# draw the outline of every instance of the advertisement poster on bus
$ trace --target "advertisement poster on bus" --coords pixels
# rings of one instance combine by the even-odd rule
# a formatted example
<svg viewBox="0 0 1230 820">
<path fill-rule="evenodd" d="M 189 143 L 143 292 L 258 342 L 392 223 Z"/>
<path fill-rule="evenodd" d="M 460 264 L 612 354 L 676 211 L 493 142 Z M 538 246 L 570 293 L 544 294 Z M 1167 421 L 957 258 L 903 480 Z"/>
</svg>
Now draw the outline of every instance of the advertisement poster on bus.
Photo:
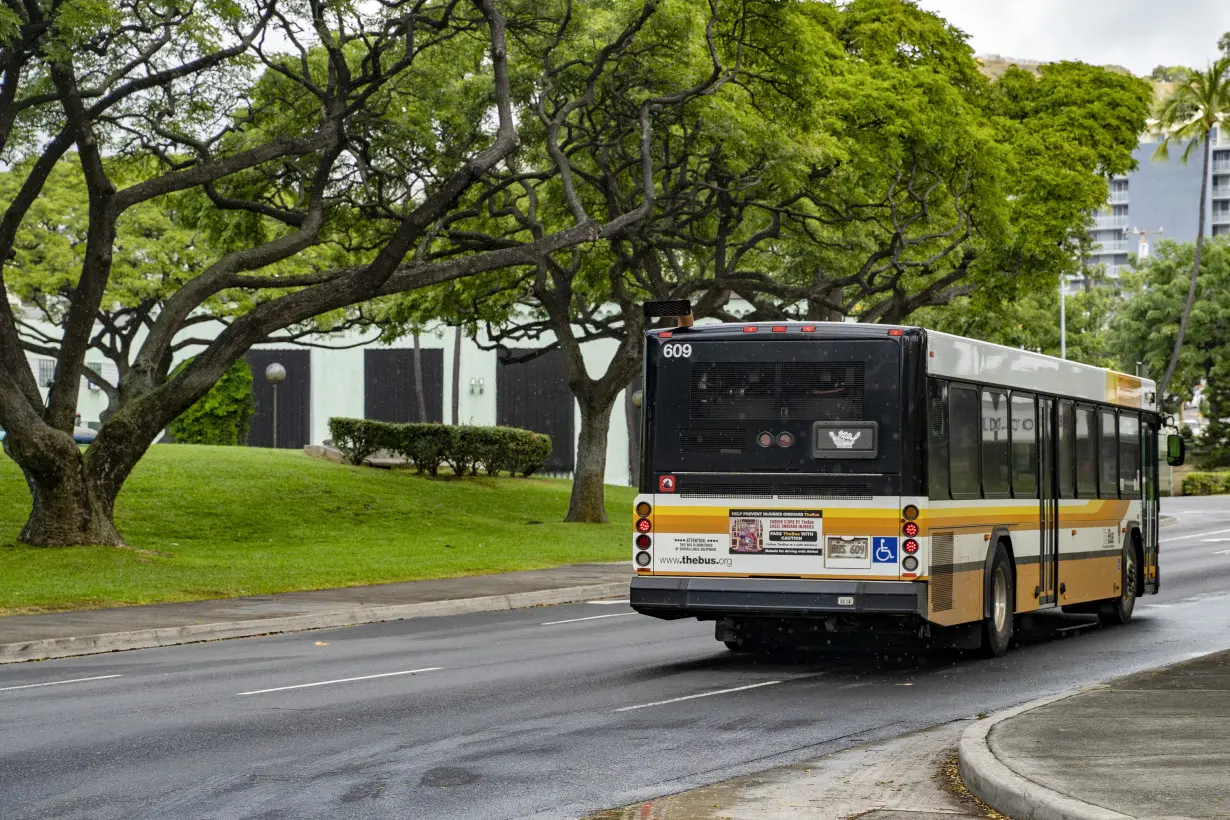
<svg viewBox="0 0 1230 820">
<path fill-rule="evenodd" d="M 731 509 L 729 513 L 730 525 L 730 554 L 746 555 L 820 555 L 822 551 L 822 512 L 817 510 L 779 510 Z"/>
</svg>

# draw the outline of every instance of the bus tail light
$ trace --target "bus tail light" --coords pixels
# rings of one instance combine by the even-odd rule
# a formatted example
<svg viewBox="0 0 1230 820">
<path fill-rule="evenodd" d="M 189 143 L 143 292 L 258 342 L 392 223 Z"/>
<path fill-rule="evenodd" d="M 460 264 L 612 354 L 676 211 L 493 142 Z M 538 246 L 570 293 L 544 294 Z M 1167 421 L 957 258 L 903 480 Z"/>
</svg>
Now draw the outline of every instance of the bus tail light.
<svg viewBox="0 0 1230 820">
<path fill-rule="evenodd" d="M 648 567 L 652 560 L 651 554 L 647 551 L 637 552 L 635 559 L 635 563 L 640 567 Z"/>
<path fill-rule="evenodd" d="M 636 514 L 640 517 L 648 517 L 652 509 L 650 504 L 647 502 L 642 501 L 636 505 Z"/>
<path fill-rule="evenodd" d="M 912 555 L 919 550 L 919 543 L 912 538 L 905 540 L 903 547 L 903 551 L 909 555 Z"/>
<path fill-rule="evenodd" d="M 637 547 L 642 550 L 646 550 L 650 548 L 652 541 L 651 536 L 647 534 L 641 534 L 636 537 L 635 542 Z"/>
<path fill-rule="evenodd" d="M 647 533 L 651 531 L 652 525 L 648 518 L 640 518 L 636 523 L 636 528 L 639 533 Z"/>
<path fill-rule="evenodd" d="M 907 521 L 903 527 L 903 532 L 907 537 L 913 538 L 919 534 L 919 528 L 918 524 L 912 521 Z"/>
<path fill-rule="evenodd" d="M 917 569 L 919 564 L 918 559 L 911 555 L 906 557 L 902 562 L 902 569 L 908 572 L 913 572 Z"/>
<path fill-rule="evenodd" d="M 919 510 L 915 505 L 911 504 L 905 506 L 902 511 L 902 517 L 909 521 L 913 521 L 917 519 L 919 514 Z"/>
</svg>

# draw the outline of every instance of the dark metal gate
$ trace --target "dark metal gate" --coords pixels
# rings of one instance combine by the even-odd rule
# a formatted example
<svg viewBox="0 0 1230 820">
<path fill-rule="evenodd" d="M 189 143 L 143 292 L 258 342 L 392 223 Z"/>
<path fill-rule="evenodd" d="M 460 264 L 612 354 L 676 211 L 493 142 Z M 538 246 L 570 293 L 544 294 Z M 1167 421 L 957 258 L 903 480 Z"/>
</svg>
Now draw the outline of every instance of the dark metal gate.
<svg viewBox="0 0 1230 820">
<path fill-rule="evenodd" d="M 276 361 L 286 369 L 286 379 L 277 386 L 277 448 L 282 449 L 299 449 L 310 443 L 311 358 L 308 350 L 254 350 L 245 355 L 252 372 L 254 401 L 255 406 L 248 438 L 249 446 L 274 447 L 273 401 L 274 387 L 265 378 L 265 368 Z"/>
<path fill-rule="evenodd" d="M 421 350 L 426 419 L 419 417 L 414 371 L 414 349 L 372 349 L 364 351 L 365 369 L 365 418 L 389 422 L 443 422 L 443 349 L 426 349 Z"/>
<path fill-rule="evenodd" d="M 550 473 L 571 473 L 575 467 L 574 400 L 568 385 L 566 364 L 562 352 L 557 349 L 524 362 L 516 362 L 515 358 L 531 353 L 533 349 L 512 349 L 509 357 L 515 361 L 500 361 L 497 373 L 497 423 L 502 426 L 516 427 L 550 435 L 552 439 L 552 454 L 544 471 Z"/>
</svg>

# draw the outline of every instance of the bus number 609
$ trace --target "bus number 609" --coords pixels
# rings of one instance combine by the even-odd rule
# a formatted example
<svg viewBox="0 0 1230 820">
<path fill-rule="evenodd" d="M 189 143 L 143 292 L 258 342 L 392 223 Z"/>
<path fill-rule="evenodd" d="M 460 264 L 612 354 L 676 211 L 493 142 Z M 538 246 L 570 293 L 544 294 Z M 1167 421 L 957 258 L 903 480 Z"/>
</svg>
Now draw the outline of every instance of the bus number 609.
<svg viewBox="0 0 1230 820">
<path fill-rule="evenodd" d="M 666 358 L 689 358 L 692 354 L 692 346 L 689 344 L 666 344 L 663 348 L 663 356 Z"/>
</svg>

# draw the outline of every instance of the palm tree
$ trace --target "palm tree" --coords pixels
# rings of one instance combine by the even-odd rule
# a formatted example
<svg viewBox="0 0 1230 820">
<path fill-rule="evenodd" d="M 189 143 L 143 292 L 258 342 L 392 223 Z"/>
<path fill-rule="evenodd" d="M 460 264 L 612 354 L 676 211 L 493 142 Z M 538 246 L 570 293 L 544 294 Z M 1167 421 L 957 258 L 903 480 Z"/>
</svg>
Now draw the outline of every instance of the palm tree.
<svg viewBox="0 0 1230 820">
<path fill-rule="evenodd" d="M 1203 145 L 1203 171 L 1199 205 L 1198 230 L 1195 247 L 1195 256 L 1186 303 L 1182 314 L 1173 351 L 1158 391 L 1159 402 L 1165 395 L 1178 364 L 1186 330 L 1195 301 L 1205 230 L 1205 218 L 1212 132 L 1218 124 L 1230 118 L 1230 55 L 1214 61 L 1204 72 L 1190 72 L 1161 103 L 1156 119 L 1164 136 L 1154 154 L 1154 159 L 1167 160 L 1172 143 L 1187 143 L 1181 159 L 1186 164 L 1197 145 Z"/>
</svg>

